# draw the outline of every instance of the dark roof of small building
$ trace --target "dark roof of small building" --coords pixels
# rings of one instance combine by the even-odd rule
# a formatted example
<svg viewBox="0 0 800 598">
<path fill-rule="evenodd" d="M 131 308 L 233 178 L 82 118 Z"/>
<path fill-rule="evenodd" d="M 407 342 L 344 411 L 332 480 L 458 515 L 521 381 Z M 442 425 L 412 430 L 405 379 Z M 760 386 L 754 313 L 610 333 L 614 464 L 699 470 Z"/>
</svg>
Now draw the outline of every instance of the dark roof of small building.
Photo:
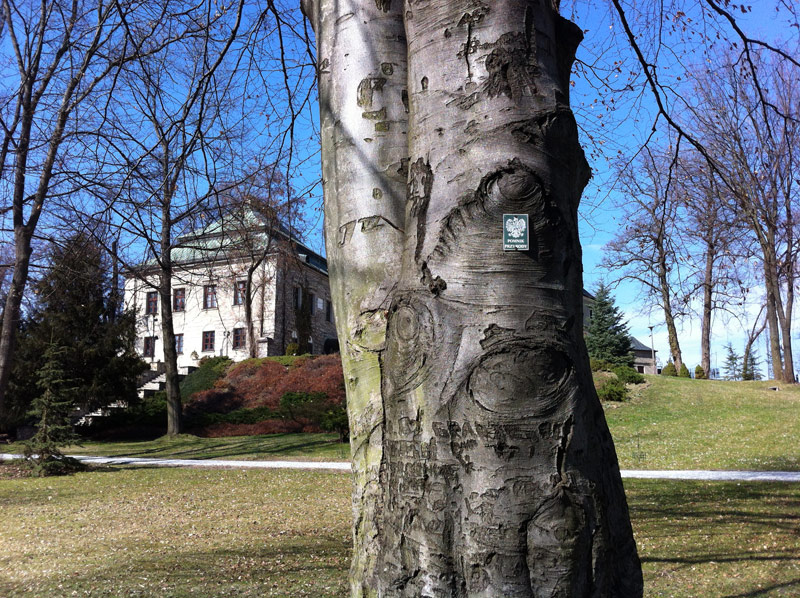
<svg viewBox="0 0 800 598">
<path fill-rule="evenodd" d="M 647 346 L 637 339 L 631 335 L 631 346 L 632 350 L 637 351 L 646 351 L 650 352 L 652 350 L 651 347 Z"/>
</svg>

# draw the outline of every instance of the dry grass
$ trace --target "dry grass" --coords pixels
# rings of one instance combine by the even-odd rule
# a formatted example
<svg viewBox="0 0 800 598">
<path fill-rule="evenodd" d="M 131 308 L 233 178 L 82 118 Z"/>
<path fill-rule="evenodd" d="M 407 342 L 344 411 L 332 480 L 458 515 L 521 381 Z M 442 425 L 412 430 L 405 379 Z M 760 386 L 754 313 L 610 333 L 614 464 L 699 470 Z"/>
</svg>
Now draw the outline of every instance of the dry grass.
<svg viewBox="0 0 800 598">
<path fill-rule="evenodd" d="M 109 469 L 60 478 L 0 480 L 0 527 L 3 531 L 3 548 L 0 552 L 0 595 L 10 598 L 68 597 L 73 596 L 135 597 L 311 596 L 323 598 L 345 596 L 350 542 L 349 475 L 321 472 L 145 469 Z M 647 598 L 664 597 L 728 598 L 797 596 L 800 592 L 800 485 L 695 483 L 631 480 L 626 483 L 634 527 L 644 566 Z"/>
</svg>

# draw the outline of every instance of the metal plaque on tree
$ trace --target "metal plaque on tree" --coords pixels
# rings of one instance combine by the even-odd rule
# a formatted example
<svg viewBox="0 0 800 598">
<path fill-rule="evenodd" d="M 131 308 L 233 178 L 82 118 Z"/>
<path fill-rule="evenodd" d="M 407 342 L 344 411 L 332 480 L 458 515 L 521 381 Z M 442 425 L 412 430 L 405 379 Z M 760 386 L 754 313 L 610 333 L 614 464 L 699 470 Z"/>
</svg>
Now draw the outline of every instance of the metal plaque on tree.
<svg viewBox="0 0 800 598">
<path fill-rule="evenodd" d="M 525 251 L 529 250 L 529 218 L 527 214 L 503 214 L 503 247 L 504 251 Z"/>
</svg>

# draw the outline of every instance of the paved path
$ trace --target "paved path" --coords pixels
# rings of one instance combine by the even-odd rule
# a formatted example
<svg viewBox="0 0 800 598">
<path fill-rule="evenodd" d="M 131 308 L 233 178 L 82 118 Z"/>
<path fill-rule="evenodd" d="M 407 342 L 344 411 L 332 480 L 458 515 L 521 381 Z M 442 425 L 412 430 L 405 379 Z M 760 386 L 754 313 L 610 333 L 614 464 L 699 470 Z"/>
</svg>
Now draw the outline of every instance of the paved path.
<svg viewBox="0 0 800 598">
<path fill-rule="evenodd" d="M 350 464 L 346 462 L 277 461 L 216 460 L 206 459 L 167 459 L 132 457 L 102 457 L 70 455 L 84 463 L 103 465 L 125 465 L 212 468 L 294 469 L 306 469 L 350 471 Z M 683 480 L 729 481 L 764 482 L 771 481 L 800 483 L 800 472 L 764 471 L 677 470 L 621 470 L 622 478 L 668 479 Z M 0 454 L 0 460 L 20 459 L 23 455 L 13 454 Z"/>
</svg>

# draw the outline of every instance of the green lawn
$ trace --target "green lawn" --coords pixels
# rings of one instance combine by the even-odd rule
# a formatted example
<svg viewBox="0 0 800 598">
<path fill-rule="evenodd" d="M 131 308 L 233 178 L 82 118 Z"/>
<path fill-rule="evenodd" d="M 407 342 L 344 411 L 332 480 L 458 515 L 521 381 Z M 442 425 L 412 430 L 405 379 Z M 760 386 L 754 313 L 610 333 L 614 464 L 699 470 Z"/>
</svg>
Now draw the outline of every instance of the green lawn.
<svg viewBox="0 0 800 598">
<path fill-rule="evenodd" d="M 3 531 L 3 547 L 0 551 L 0 595 L 10 598 L 90 596 L 117 597 L 190 597 L 267 596 L 332 598 L 345 596 L 350 544 L 350 480 L 347 474 L 287 471 L 179 470 L 174 469 L 120 468 L 49 479 L 0 479 L 0 527 Z M 635 531 L 644 567 L 647 597 L 694 597 L 797 596 L 800 592 L 800 485 L 782 484 L 687 483 L 629 479 L 626 483 Z"/>
<path fill-rule="evenodd" d="M 800 470 L 800 387 L 778 384 L 780 391 L 767 390 L 775 382 L 733 382 L 683 379 L 647 376 L 647 388 L 636 388 L 633 400 L 623 403 L 606 403 L 605 411 L 618 453 L 621 467 L 631 469 L 663 469 Z"/>
</svg>

